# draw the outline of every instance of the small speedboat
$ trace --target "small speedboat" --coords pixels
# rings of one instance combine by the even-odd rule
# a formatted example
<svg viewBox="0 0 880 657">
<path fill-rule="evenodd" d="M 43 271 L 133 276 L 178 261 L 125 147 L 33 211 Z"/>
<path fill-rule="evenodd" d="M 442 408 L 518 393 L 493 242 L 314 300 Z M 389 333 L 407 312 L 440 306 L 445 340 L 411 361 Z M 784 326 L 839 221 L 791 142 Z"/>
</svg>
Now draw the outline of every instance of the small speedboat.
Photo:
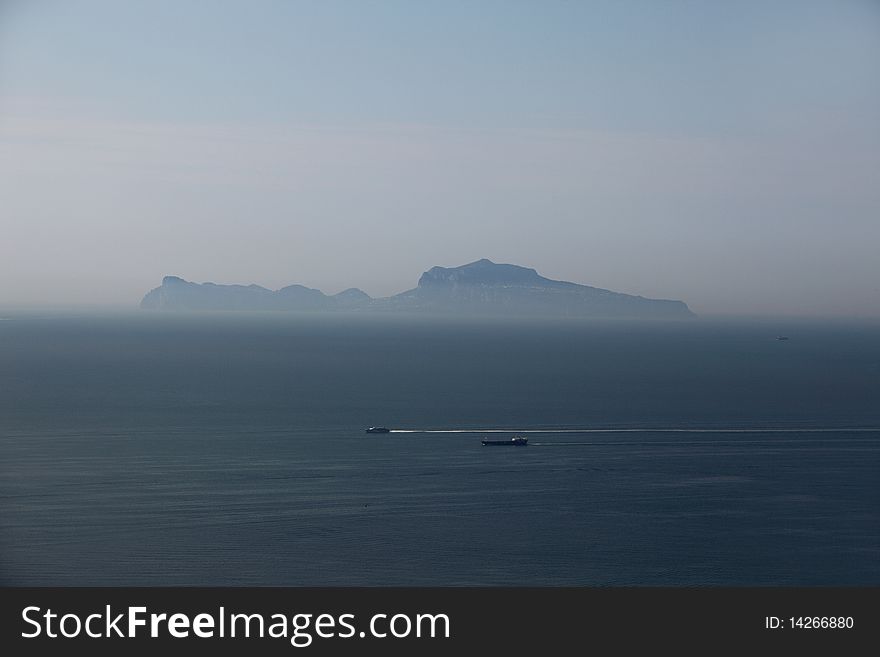
<svg viewBox="0 0 880 657">
<path fill-rule="evenodd" d="M 380 427 L 371 427 L 366 429 L 366 433 L 377 434 L 385 434 L 390 433 L 391 430 L 385 427 L 378 426 Z"/>
</svg>

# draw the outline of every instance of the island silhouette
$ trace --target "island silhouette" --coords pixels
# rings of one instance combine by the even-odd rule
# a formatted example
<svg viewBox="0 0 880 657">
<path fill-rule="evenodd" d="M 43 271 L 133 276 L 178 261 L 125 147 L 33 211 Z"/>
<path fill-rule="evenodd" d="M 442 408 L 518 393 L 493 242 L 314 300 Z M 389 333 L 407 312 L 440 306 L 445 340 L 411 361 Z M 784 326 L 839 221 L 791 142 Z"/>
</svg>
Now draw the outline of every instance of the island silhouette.
<svg viewBox="0 0 880 657">
<path fill-rule="evenodd" d="M 646 298 L 570 282 L 554 280 L 541 276 L 535 269 L 482 259 L 465 265 L 450 268 L 435 266 L 422 274 L 416 287 L 389 297 L 372 298 L 360 289 L 350 288 L 333 296 L 301 285 L 291 285 L 274 291 L 257 285 L 219 285 L 211 282 L 194 283 L 175 276 L 165 276 L 161 285 L 147 293 L 141 302 L 141 308 L 154 310 L 291 311 L 388 311 L 445 314 L 567 317 L 650 318 L 685 318 L 695 316 L 684 301 Z"/>
</svg>

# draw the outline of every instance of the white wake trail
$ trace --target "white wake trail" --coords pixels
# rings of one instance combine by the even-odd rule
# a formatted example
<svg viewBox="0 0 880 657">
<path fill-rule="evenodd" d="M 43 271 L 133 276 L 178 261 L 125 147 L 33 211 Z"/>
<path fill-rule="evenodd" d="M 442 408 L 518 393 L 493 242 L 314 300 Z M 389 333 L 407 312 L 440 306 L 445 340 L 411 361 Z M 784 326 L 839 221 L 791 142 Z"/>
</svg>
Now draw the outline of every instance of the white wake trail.
<svg viewBox="0 0 880 657">
<path fill-rule="evenodd" d="M 483 429 L 469 428 L 443 429 L 392 429 L 389 433 L 430 434 L 456 434 L 460 433 L 469 434 L 504 433 L 523 434 L 580 434 L 603 433 L 880 433 L 880 428 L 832 428 L 828 427 L 816 428 L 676 428 L 663 427 L 665 428 L 587 428 L 541 429 L 488 428 Z"/>
</svg>

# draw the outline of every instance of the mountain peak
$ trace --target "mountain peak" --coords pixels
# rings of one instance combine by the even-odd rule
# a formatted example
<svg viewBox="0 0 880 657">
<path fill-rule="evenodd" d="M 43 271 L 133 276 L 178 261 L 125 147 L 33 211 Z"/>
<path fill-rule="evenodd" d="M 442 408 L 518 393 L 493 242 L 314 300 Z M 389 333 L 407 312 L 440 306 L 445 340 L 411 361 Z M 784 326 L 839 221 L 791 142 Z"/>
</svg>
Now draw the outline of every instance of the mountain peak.
<svg viewBox="0 0 880 657">
<path fill-rule="evenodd" d="M 423 274 L 418 283 L 419 287 L 441 284 L 491 285 L 532 285 L 552 282 L 537 274 L 536 270 L 517 265 L 496 263 L 484 258 L 461 266 L 450 268 L 435 266 Z"/>
</svg>

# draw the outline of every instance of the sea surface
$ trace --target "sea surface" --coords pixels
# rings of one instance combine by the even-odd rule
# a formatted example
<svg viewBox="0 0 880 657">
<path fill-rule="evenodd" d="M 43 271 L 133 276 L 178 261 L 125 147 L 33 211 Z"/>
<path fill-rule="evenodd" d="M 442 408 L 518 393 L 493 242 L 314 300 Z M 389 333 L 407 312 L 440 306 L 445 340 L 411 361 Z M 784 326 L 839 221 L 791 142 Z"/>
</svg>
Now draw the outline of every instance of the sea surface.
<svg viewBox="0 0 880 657">
<path fill-rule="evenodd" d="M 46 313 L 17 311 L 0 314 L 0 584 L 23 585 L 879 585 L 880 577 L 880 326 L 877 322 L 742 321 L 703 319 L 670 323 L 452 320 L 390 316 L 276 314 Z M 507 437 L 527 431 L 528 447 L 481 447 L 481 437 Z M 371 424 L 396 429 L 388 435 L 365 435 Z"/>
</svg>

